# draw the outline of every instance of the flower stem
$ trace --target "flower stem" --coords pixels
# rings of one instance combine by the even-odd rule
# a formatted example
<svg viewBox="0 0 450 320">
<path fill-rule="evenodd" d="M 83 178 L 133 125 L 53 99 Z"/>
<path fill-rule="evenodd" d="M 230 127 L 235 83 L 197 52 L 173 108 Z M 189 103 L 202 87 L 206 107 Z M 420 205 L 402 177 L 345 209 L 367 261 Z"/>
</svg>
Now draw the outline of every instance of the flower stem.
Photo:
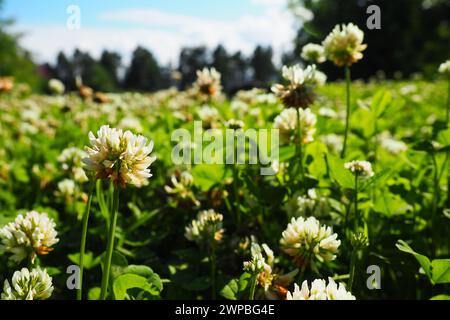
<svg viewBox="0 0 450 320">
<path fill-rule="evenodd" d="M 96 183 L 96 179 L 93 179 L 90 184 L 87 204 L 86 205 L 82 220 L 82 231 L 80 247 L 79 270 L 80 270 L 79 277 L 79 288 L 77 291 L 77 300 L 82 300 L 82 289 L 83 279 L 84 263 L 84 259 L 86 243 L 88 224 L 89 217 L 94 188 Z"/>
<path fill-rule="evenodd" d="M 234 203 L 236 219 L 236 225 L 239 230 L 241 223 L 240 207 L 239 198 L 238 179 L 238 172 L 237 165 L 236 162 L 233 166 L 233 187 L 234 199 Z"/>
<path fill-rule="evenodd" d="M 349 275 L 348 290 L 351 291 L 352 289 L 353 284 L 355 275 L 355 271 L 357 260 L 357 248 L 355 245 L 354 247 L 351 254 L 350 269 Z M 359 222 L 358 205 L 358 176 L 355 172 L 355 184 L 354 205 L 355 212 L 354 231 L 354 232 L 355 237 L 358 233 Z"/>
<path fill-rule="evenodd" d="M 432 241 L 432 250 L 435 254 L 436 236 L 436 232 L 433 232 L 434 229 L 436 225 L 437 206 L 439 202 L 439 178 L 438 167 L 435 155 L 433 154 L 431 155 L 433 162 L 433 169 L 434 167 L 433 174 L 433 186 L 434 184 L 433 191 L 433 196 L 431 212 L 430 229 L 432 232 L 434 239 L 434 241 Z"/>
<path fill-rule="evenodd" d="M 357 253 L 357 249 L 355 248 L 354 247 L 351 256 L 350 267 L 349 278 L 348 287 L 348 291 L 352 292 L 352 289 L 354 281 L 355 274 Z"/>
<path fill-rule="evenodd" d="M 253 274 L 251 280 L 250 287 L 249 300 L 254 300 L 255 293 L 256 287 L 257 278 L 258 274 Z"/>
<path fill-rule="evenodd" d="M 216 298 L 216 262 L 215 243 L 213 243 L 211 247 L 210 263 L 211 271 L 211 291 L 212 289 L 211 295 L 213 300 L 217 299 Z"/>
<path fill-rule="evenodd" d="M 102 280 L 101 289 L 100 299 L 105 301 L 109 280 L 110 270 L 114 245 L 115 230 L 117 221 L 119 201 L 119 192 L 120 186 L 115 184 L 114 189 L 113 205 L 112 218 L 110 224 L 108 240 L 106 252 L 105 261 Z"/>
<path fill-rule="evenodd" d="M 298 166 L 300 172 L 301 184 L 301 188 L 306 190 L 305 185 L 305 176 L 303 164 L 303 160 L 302 139 L 303 141 L 302 132 L 302 127 L 300 110 L 301 109 L 297 108 L 297 131 L 298 137 L 297 146 Z"/>
<path fill-rule="evenodd" d="M 350 67 L 346 65 L 345 69 L 346 87 L 346 115 L 345 130 L 343 147 L 341 153 L 341 158 L 344 158 L 346 150 L 348 134 L 349 127 L 350 109 L 350 90 L 351 78 Z"/>
<path fill-rule="evenodd" d="M 355 231 L 354 229 L 355 234 L 357 234 L 359 225 L 359 221 L 358 204 L 358 176 L 359 175 L 355 174 L 355 190 L 354 201 L 355 219 Z"/>
<path fill-rule="evenodd" d="M 448 92 L 447 96 L 446 113 L 446 121 L 447 125 L 448 125 L 450 118 L 450 79 L 448 82 Z"/>
</svg>

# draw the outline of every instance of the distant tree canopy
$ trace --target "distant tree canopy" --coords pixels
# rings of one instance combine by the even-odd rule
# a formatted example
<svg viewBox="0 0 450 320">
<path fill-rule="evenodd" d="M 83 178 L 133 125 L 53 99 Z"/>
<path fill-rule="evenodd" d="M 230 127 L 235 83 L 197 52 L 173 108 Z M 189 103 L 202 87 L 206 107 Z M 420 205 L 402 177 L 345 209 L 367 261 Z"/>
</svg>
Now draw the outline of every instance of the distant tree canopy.
<svg viewBox="0 0 450 320">
<path fill-rule="evenodd" d="M 131 63 L 126 73 L 124 81 L 124 88 L 129 90 L 146 91 L 153 91 L 160 89 L 161 71 L 158 63 L 151 52 L 144 48 L 138 46 L 133 53 Z"/>
<path fill-rule="evenodd" d="M 229 54 L 223 46 L 219 44 L 212 52 L 209 52 L 206 47 L 202 46 L 198 47 L 183 48 L 180 54 L 178 71 L 182 74 L 182 79 L 179 86 L 184 89 L 196 79 L 196 71 L 206 67 L 213 67 L 221 73 L 222 84 L 225 92 L 232 93 L 240 89 L 253 86 L 265 87 L 269 85 L 271 81 L 275 80 L 277 76 L 276 68 L 273 62 L 273 52 L 271 47 L 265 47 L 257 46 L 250 57 L 246 57 L 239 51 L 233 54 Z"/>
<path fill-rule="evenodd" d="M 2 19 L 0 15 L 0 75 L 13 76 L 19 82 L 26 82 L 35 88 L 43 87 L 43 78 L 57 77 L 63 81 L 68 90 L 74 90 L 76 86 L 76 77 L 81 77 L 84 84 L 100 91 L 118 91 L 122 90 L 143 91 L 154 91 L 176 85 L 181 89 L 187 88 L 195 81 L 197 70 L 207 67 L 214 67 L 221 73 L 224 92 L 233 93 L 240 89 L 254 87 L 267 87 L 279 78 L 277 67 L 273 64 L 273 51 L 271 47 L 258 46 L 248 57 L 240 52 L 229 53 L 222 44 L 211 50 L 203 46 L 181 48 L 177 66 L 161 66 L 150 50 L 139 46 L 134 50 L 130 63 L 125 67 L 121 57 L 117 52 L 105 50 L 97 60 L 88 53 L 76 49 L 70 57 L 62 52 L 58 54 L 55 65 L 45 64 L 38 69 L 31 59 L 31 55 L 19 45 L 20 36 L 11 33 L 9 27 L 14 22 Z M 290 64 L 301 62 L 300 53 L 303 46 L 309 42 L 320 43 L 336 24 L 354 22 L 365 32 L 365 43 L 369 44 L 364 54 L 364 59 L 352 67 L 352 78 L 367 78 L 382 70 L 390 77 L 399 72 L 406 77 L 416 72 L 423 72 L 430 75 L 436 74 L 437 65 L 449 58 L 450 48 L 450 0 L 289 0 L 299 3 L 313 12 L 314 16 L 313 20 L 305 23 L 296 36 L 294 50 L 283 55 L 283 63 Z M 381 8 L 381 30 L 369 30 L 366 25 L 368 17 L 367 7 L 374 4 Z M 326 63 L 320 67 L 331 80 L 343 77 L 343 71 L 330 63 Z M 177 77 L 173 77 L 174 71 L 178 71 Z M 2 0 L 0 0 L 0 14 L 1 10 Z"/>
<path fill-rule="evenodd" d="M 12 34 L 7 29 L 15 23 L 11 20 L 2 19 L 0 16 L 0 76 L 12 76 L 19 82 L 24 82 L 35 88 L 42 86 L 41 78 L 38 74 L 37 67 L 33 62 L 30 53 L 23 49 L 19 44 L 20 35 Z M 2 11 L 3 0 L 0 0 L 0 15 Z"/>
<path fill-rule="evenodd" d="M 320 43 L 336 24 L 352 22 L 358 25 L 365 33 L 365 43 L 369 44 L 364 54 L 364 59 L 352 67 L 354 76 L 366 78 L 374 75 L 377 71 L 382 70 L 390 77 L 399 71 L 406 77 L 416 72 L 424 72 L 428 74 L 435 74 L 438 64 L 449 58 L 450 50 L 450 0 L 353 0 L 349 1 L 325 0 L 295 0 L 300 2 L 314 13 L 314 19 L 306 24 L 299 30 L 295 43 L 294 57 L 298 58 L 302 48 L 307 42 Z M 366 26 L 367 19 L 370 15 L 366 13 L 368 5 L 378 5 L 381 10 L 381 30 L 368 30 Z M 342 71 L 327 62 L 323 68 L 331 80 L 342 75 Z"/>
</svg>

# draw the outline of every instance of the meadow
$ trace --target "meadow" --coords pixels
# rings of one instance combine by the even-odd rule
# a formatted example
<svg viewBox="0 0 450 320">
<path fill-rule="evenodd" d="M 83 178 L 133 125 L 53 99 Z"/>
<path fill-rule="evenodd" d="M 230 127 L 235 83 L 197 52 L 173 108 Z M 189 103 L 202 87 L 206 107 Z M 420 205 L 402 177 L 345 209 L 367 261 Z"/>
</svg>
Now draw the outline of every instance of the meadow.
<svg viewBox="0 0 450 320">
<path fill-rule="evenodd" d="M 4 284 L 2 298 L 99 299 L 324 299 L 449 299 L 450 267 L 449 221 L 450 217 L 450 130 L 448 126 L 448 81 L 423 79 L 391 80 L 375 77 L 369 81 L 356 80 L 323 84 L 308 88 L 277 87 L 272 91 L 254 88 L 227 98 L 220 90 L 220 77 L 205 68 L 193 87 L 185 91 L 172 89 L 151 93 L 93 93 L 84 85 L 76 92 L 67 93 L 56 80 L 50 83 L 53 95 L 33 94 L 20 82 L 0 94 L 0 283 Z M 176 141 L 171 137 L 174 130 L 183 128 L 194 134 L 194 120 L 202 121 L 204 130 L 279 129 L 279 157 L 270 164 L 274 174 L 260 175 L 261 164 L 209 163 L 174 164 L 172 154 Z M 23 269 L 22 279 L 40 278 L 41 286 L 25 293 L 10 285 Z M 282 73 L 295 86 L 298 69 L 286 69 Z M 188 143 L 185 150 L 195 150 L 199 145 Z M 296 103 L 307 103 L 296 109 L 286 107 Z"/>
</svg>

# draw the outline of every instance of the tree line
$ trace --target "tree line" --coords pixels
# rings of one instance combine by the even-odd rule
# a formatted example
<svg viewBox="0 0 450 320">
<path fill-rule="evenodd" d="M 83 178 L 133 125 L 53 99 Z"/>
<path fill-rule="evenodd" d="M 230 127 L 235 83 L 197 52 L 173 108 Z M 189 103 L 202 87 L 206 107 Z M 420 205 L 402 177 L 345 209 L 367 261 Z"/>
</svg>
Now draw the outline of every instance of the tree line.
<svg viewBox="0 0 450 320">
<path fill-rule="evenodd" d="M 62 52 L 59 53 L 54 64 L 46 64 L 40 69 L 46 78 L 59 78 L 69 90 L 73 90 L 77 87 L 76 78 L 82 79 L 83 84 L 96 90 L 109 92 L 122 91 L 146 91 L 150 92 L 174 86 L 183 89 L 189 86 L 195 81 L 197 70 L 207 67 L 213 67 L 222 74 L 222 85 L 225 91 L 231 93 L 243 88 L 267 86 L 278 78 L 278 72 L 273 62 L 273 51 L 271 47 L 257 46 L 250 56 L 246 56 L 241 52 L 229 53 L 221 44 L 214 49 L 209 51 L 205 46 L 187 47 L 182 49 L 179 55 L 178 66 L 161 66 L 151 51 L 141 46 L 135 49 L 128 65 L 124 65 L 122 57 L 116 52 L 104 50 L 99 58 L 95 59 L 88 53 L 77 49 L 69 56 Z"/>
<path fill-rule="evenodd" d="M 61 79 L 69 90 L 75 88 L 77 76 L 82 79 L 83 83 L 99 91 L 154 91 L 172 86 L 184 89 L 194 81 L 197 70 L 206 67 L 215 67 L 222 75 L 222 83 L 226 92 L 231 93 L 243 88 L 268 86 L 279 77 L 279 71 L 273 62 L 273 50 L 269 47 L 257 46 L 251 55 L 246 56 L 241 52 L 228 52 L 221 44 L 211 51 L 203 46 L 184 48 L 180 51 L 178 64 L 174 66 L 161 66 L 150 51 L 143 47 L 138 47 L 134 50 L 130 63 L 126 65 L 118 53 L 105 50 L 99 58 L 94 58 L 87 52 L 76 50 L 70 56 L 60 52 L 55 63 L 36 66 L 30 53 L 20 46 L 20 35 L 9 32 L 12 21 L 1 17 L 3 0 L 0 0 L 0 76 L 12 76 L 19 82 L 25 82 L 37 89 L 45 88 L 47 80 L 53 77 Z M 320 43 L 336 24 L 352 22 L 361 27 L 365 33 L 365 42 L 370 45 L 364 52 L 364 63 L 357 64 L 352 70 L 354 78 L 367 79 L 381 70 L 389 77 L 407 77 L 418 72 L 430 77 L 434 75 L 439 64 L 449 58 L 450 48 L 450 0 L 348 0 L 344 1 L 330 0 L 288 0 L 309 9 L 314 15 L 313 20 L 304 23 L 294 40 L 294 50 L 284 53 L 282 64 L 304 63 L 300 58 L 301 50 L 306 43 Z M 370 30 L 366 29 L 367 7 L 374 4 L 379 5 L 381 12 L 381 30 Z M 342 78 L 341 70 L 328 63 L 319 66 L 327 75 L 329 80 Z"/>
</svg>

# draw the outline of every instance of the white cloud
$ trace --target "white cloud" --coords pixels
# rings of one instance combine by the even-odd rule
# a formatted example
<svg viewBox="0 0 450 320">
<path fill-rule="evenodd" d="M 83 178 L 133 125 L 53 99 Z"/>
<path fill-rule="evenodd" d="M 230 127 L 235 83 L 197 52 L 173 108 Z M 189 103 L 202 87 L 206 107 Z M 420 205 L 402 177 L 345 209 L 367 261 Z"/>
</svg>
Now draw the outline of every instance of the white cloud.
<svg viewBox="0 0 450 320">
<path fill-rule="evenodd" d="M 23 39 L 23 45 L 36 53 L 39 61 L 53 61 L 58 51 L 62 50 L 70 54 L 75 48 L 89 51 L 98 56 L 104 48 L 117 51 L 124 55 L 126 60 L 137 45 L 142 45 L 152 50 L 161 63 L 177 63 L 180 49 L 184 46 L 205 45 L 212 48 L 221 43 L 231 52 L 239 50 L 249 55 L 257 44 L 272 45 L 277 59 L 282 52 L 290 49 L 295 32 L 295 22 L 290 13 L 283 7 L 279 7 L 280 1 L 276 0 L 251 0 L 256 4 L 264 5 L 264 13 L 259 15 L 251 14 L 244 14 L 232 20 L 215 20 L 165 12 L 155 9 L 133 9 L 105 12 L 99 15 L 99 21 L 111 23 L 119 22 L 128 24 L 127 28 L 101 27 L 84 27 L 82 23 L 80 30 L 68 30 L 65 25 L 22 25 L 21 30 L 25 31 L 26 35 Z"/>
</svg>

